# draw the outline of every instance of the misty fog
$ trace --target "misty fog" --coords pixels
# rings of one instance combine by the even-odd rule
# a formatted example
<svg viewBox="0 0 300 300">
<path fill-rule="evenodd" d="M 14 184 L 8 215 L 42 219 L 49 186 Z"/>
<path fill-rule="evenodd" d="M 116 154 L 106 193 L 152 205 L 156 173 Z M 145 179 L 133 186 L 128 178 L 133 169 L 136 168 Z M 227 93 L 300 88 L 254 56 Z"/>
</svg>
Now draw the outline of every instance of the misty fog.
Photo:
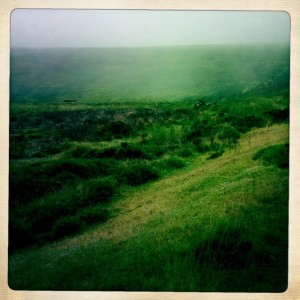
<svg viewBox="0 0 300 300">
<path fill-rule="evenodd" d="M 132 47 L 210 44 L 234 44 L 257 43 L 289 43 L 290 35 L 290 18 L 286 12 L 263 11 L 173 11 L 143 10 L 73 10 L 51 9 L 17 9 L 11 13 L 11 47 Z"/>
</svg>

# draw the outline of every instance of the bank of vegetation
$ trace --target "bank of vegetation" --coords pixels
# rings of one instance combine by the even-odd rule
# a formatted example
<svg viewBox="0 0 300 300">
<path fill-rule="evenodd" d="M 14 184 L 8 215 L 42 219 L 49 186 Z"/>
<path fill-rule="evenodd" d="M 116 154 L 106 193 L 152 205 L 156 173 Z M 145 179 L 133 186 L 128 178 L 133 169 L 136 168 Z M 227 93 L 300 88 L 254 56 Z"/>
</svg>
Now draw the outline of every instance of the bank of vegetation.
<svg viewBox="0 0 300 300">
<path fill-rule="evenodd" d="M 31 50 L 18 50 L 12 54 L 12 70 L 10 120 L 9 227 L 9 284 L 12 289 L 39 290 L 99 290 L 283 292 L 287 286 L 288 208 L 288 188 L 289 146 L 288 131 L 289 115 L 288 70 L 286 59 L 286 48 L 274 49 L 266 56 L 266 48 L 259 47 L 254 51 L 229 48 L 206 49 L 199 52 L 192 47 L 191 65 L 202 56 L 201 71 L 193 69 L 204 85 L 201 93 L 187 84 L 184 88 L 173 84 L 183 79 L 170 67 L 163 67 L 157 82 L 151 74 L 152 96 L 140 86 L 146 87 L 135 78 L 131 78 L 136 72 L 132 59 L 137 53 L 128 52 L 126 66 L 135 72 L 125 79 L 123 67 L 116 50 L 110 55 L 104 51 L 88 56 L 81 51 L 71 51 L 70 57 L 83 59 L 68 61 L 64 50 L 59 50 L 55 59 L 66 59 L 66 65 L 54 64 L 45 75 L 49 80 L 47 89 L 37 78 L 42 65 L 51 63 L 55 50 L 47 50 L 44 56 Z M 90 64 L 91 56 L 97 63 L 110 56 L 112 65 L 105 65 L 99 74 L 100 83 L 90 74 L 78 93 L 69 91 L 78 78 L 69 72 L 73 64 Z M 31 75 L 32 83 L 20 76 L 29 62 L 38 67 Z M 120 79 L 104 93 L 102 79 L 109 75 Z M 171 50 L 174 62 L 182 61 L 186 48 Z M 65 91 L 61 90 L 53 74 L 65 75 Z M 229 68 L 235 59 L 245 64 L 236 75 L 237 61 Z M 143 49 L 139 54 L 139 59 L 150 56 Z M 207 80 L 201 75 L 204 69 L 210 73 Z M 85 98 L 81 92 L 85 89 L 91 90 Z M 155 98 L 159 91 L 167 99 Z M 56 94 L 51 94 L 52 86 L 57 86 Z M 175 80 L 165 81 L 174 73 Z M 150 61 L 145 61 L 146 65 L 151 72 Z M 129 99 L 127 92 L 137 98 Z M 253 70 L 260 64 L 261 71 Z M 256 57 L 252 64 L 247 60 Z M 207 57 L 215 58 L 208 63 Z M 155 50 L 152 57 L 158 58 Z M 166 86 L 158 85 L 161 80 Z"/>
</svg>

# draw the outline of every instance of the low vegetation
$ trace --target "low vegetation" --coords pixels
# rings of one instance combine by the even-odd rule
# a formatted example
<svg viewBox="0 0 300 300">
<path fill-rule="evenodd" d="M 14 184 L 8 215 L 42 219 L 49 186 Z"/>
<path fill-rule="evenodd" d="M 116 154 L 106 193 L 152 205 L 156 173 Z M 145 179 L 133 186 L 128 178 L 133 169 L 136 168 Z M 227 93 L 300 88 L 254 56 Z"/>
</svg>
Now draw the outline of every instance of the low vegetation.
<svg viewBox="0 0 300 300">
<path fill-rule="evenodd" d="M 22 71 L 28 62 L 20 62 L 17 53 L 12 53 L 12 66 L 10 132 L 9 214 L 9 284 L 12 289 L 37 290 L 220 291 L 265 292 L 283 292 L 287 286 L 288 204 L 288 179 L 289 153 L 288 130 L 289 115 L 288 70 L 285 66 L 286 48 L 271 50 L 272 61 L 259 46 L 252 54 L 246 51 L 239 59 L 244 62 L 245 70 L 240 69 L 238 81 L 229 70 L 221 66 L 216 74 L 204 62 L 201 71 L 193 70 L 202 79 L 204 96 L 200 98 L 191 86 L 177 91 L 178 73 L 172 73 L 177 79 L 163 88 L 161 82 L 150 78 L 151 91 L 141 89 L 133 69 L 132 53 L 128 50 L 130 82 L 137 82 L 135 94 L 128 84 L 128 92 L 121 93 L 125 78 L 121 67 L 117 76 L 112 68 L 111 74 L 120 80 L 110 92 L 101 89 L 96 93 L 98 84 L 89 82 L 92 77 L 80 75 L 83 87 L 90 87 L 86 102 L 81 92 L 73 94 L 51 81 L 57 88 L 52 94 L 41 85 L 39 91 L 30 89 L 31 83 L 20 83 Z M 217 62 L 227 57 L 229 65 L 233 63 L 232 55 L 237 50 L 217 49 L 203 52 L 204 57 L 214 56 Z M 263 59 L 268 59 L 257 82 L 246 73 L 250 56 L 255 60 L 254 65 L 262 65 Z M 215 85 L 215 92 L 211 87 L 214 80 L 225 82 L 226 75 L 233 80 L 232 84 Z M 185 51 L 182 47 L 171 53 L 181 60 Z M 44 58 L 48 65 L 56 50 L 50 51 Z M 104 50 L 93 57 L 97 60 L 108 55 Z M 210 75 L 208 83 L 202 76 L 207 67 Z M 52 68 L 43 78 L 53 80 Z M 41 66 L 37 59 L 37 71 L 31 76 L 38 76 Z M 72 50 L 70 56 L 84 55 Z M 119 57 L 116 49 L 111 61 Z M 253 79 L 252 84 L 241 79 Z M 270 75 L 275 70 L 279 70 L 276 76 Z M 100 96 L 108 102 L 98 101 Z M 29 58 L 34 54 L 28 49 Z"/>
</svg>

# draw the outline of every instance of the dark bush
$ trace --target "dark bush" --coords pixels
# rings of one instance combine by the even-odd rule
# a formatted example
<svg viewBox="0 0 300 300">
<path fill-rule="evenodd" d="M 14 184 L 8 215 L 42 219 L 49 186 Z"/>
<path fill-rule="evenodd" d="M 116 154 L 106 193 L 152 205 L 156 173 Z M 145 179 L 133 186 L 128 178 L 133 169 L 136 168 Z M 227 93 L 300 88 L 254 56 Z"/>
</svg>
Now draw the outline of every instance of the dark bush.
<svg viewBox="0 0 300 300">
<path fill-rule="evenodd" d="M 96 223 L 100 223 L 104 222 L 108 219 L 109 215 L 107 209 L 106 209 L 102 207 L 97 206 L 93 207 L 87 208 L 83 210 L 78 214 L 81 220 L 85 222 L 86 224 L 90 225 Z"/>
<path fill-rule="evenodd" d="M 147 165 L 142 162 L 136 162 L 134 163 L 129 165 L 125 168 L 121 168 L 119 176 L 119 181 L 127 183 L 130 185 L 139 185 L 147 182 L 154 179 L 158 178 L 159 176 L 158 172 L 153 168 Z"/>
<path fill-rule="evenodd" d="M 23 218 L 19 218 L 15 216 L 11 215 L 10 214 L 9 221 L 9 253 L 11 253 L 22 248 L 28 247 L 28 246 L 32 245 L 34 239 L 33 235 L 31 231 L 31 227 L 29 222 Z"/>
<path fill-rule="evenodd" d="M 184 161 L 181 159 L 177 157 L 171 157 L 165 160 L 165 164 L 167 168 L 176 169 L 183 168 L 185 165 Z"/>
<path fill-rule="evenodd" d="M 76 159 L 68 158 L 42 163 L 34 163 L 10 168 L 9 181 L 9 190 L 10 204 L 14 206 L 20 203 L 27 203 L 32 200 L 45 195 L 50 192 L 52 192 L 75 180 L 79 177 L 85 179 L 94 177 L 101 173 L 102 171 L 99 166 L 97 161 L 89 159 Z"/>
<path fill-rule="evenodd" d="M 289 108 L 284 108 L 286 109 L 278 110 L 280 109 L 276 110 L 269 111 L 265 113 L 266 115 L 270 116 L 273 122 L 273 123 L 277 123 L 288 122 L 289 118 Z"/>
<path fill-rule="evenodd" d="M 99 132 L 98 136 L 104 140 L 109 140 L 116 139 L 124 137 L 128 137 L 131 134 L 132 130 L 131 126 L 129 124 L 122 121 L 113 121 L 108 124 L 103 126 Z"/>
<path fill-rule="evenodd" d="M 57 154 L 61 152 L 65 149 L 65 144 L 56 140 L 52 138 L 50 139 L 45 140 L 45 142 L 41 150 L 42 150 L 43 153 L 39 153 L 42 154 L 39 156 L 47 156 L 47 154 L 52 155 Z"/>
<path fill-rule="evenodd" d="M 289 144 L 288 143 L 284 144 L 274 145 L 261 149 L 254 154 L 253 159 L 254 160 L 260 159 L 265 165 L 275 165 L 279 167 L 280 168 L 288 168 L 289 166 Z"/>
<path fill-rule="evenodd" d="M 210 143 L 208 143 L 205 139 L 199 138 L 195 138 L 193 141 L 193 143 L 196 148 L 198 152 L 203 153 L 208 151 L 213 150 L 214 146 L 214 144 Z"/>
<path fill-rule="evenodd" d="M 11 134 L 9 143 L 10 143 L 9 151 L 9 155 L 11 159 L 15 159 L 22 158 L 25 156 L 26 142 L 26 138 L 24 134 Z"/>
<path fill-rule="evenodd" d="M 197 120 L 195 121 L 187 135 L 187 139 L 191 141 L 193 141 L 198 138 L 200 138 L 211 137 L 215 126 L 215 124 L 213 121 L 204 119 L 206 120 Z"/>
<path fill-rule="evenodd" d="M 67 216 L 61 218 L 57 220 L 53 227 L 53 234 L 54 238 L 63 238 L 76 233 L 80 231 L 84 226 L 84 222 L 81 220 L 79 216 Z"/>
<path fill-rule="evenodd" d="M 145 149 L 142 145 L 134 144 L 122 143 L 120 148 L 117 153 L 117 157 L 123 159 L 127 159 L 125 158 L 132 159 L 147 159 L 151 158 L 151 155 L 147 153 L 144 149 Z"/>
<path fill-rule="evenodd" d="M 82 181 L 77 185 L 66 188 L 58 192 L 32 202 L 21 208 L 14 208 L 11 212 L 10 220 L 12 222 L 10 226 L 13 239 L 19 239 L 20 241 L 12 242 L 12 249 L 26 247 L 33 244 L 49 242 L 56 238 L 61 237 L 62 232 L 67 235 L 68 233 L 72 234 L 72 228 L 77 226 L 78 220 L 71 218 L 77 214 L 79 215 L 83 224 L 91 222 L 105 221 L 109 214 L 104 210 L 101 212 L 100 208 L 93 210 L 89 210 L 88 206 L 93 206 L 95 203 L 107 201 L 111 198 L 116 188 L 115 182 L 110 178 L 97 181 Z M 91 221 L 87 221 L 88 216 L 91 216 Z M 63 219 L 65 217 L 71 217 L 68 219 Z M 59 222 L 62 218 L 64 222 Z M 71 223 L 76 220 L 75 224 Z M 55 230 L 53 231 L 54 226 Z"/>
<path fill-rule="evenodd" d="M 111 148 L 99 149 L 93 149 L 86 153 L 86 157 L 89 158 L 116 158 L 118 149 L 114 147 L 109 147 Z"/>
<path fill-rule="evenodd" d="M 223 125 L 223 124 L 214 128 L 214 133 L 217 138 L 224 144 L 233 144 L 237 142 L 237 141 L 240 137 L 240 133 L 233 127 L 229 125 Z"/>
<path fill-rule="evenodd" d="M 32 226 L 32 233 L 39 234 L 51 231 L 52 227 L 56 220 L 64 216 L 71 215 L 73 214 L 85 204 L 80 201 L 80 197 L 75 191 L 72 193 L 67 195 L 58 193 L 54 194 L 49 197 L 43 198 L 35 201 L 31 203 L 24 209 L 23 214 L 28 217 Z"/>
<path fill-rule="evenodd" d="M 113 176 L 119 173 L 118 165 L 118 161 L 112 158 L 106 158 L 104 159 L 100 159 L 95 162 L 96 163 L 98 168 L 98 172 L 97 176 L 103 177 L 113 175 Z"/>
<path fill-rule="evenodd" d="M 238 131 L 244 133 L 249 131 L 253 128 L 257 128 L 262 127 L 265 125 L 265 120 L 263 117 L 254 115 L 250 115 L 242 117 L 241 116 L 231 115 L 226 115 L 224 116 L 220 116 L 220 118 L 221 122 L 231 124 L 231 126 L 235 127 Z"/>
<path fill-rule="evenodd" d="M 193 155 L 193 151 L 192 148 L 188 147 L 184 147 L 180 149 L 179 149 L 177 153 L 178 155 L 179 156 L 185 158 L 189 157 Z"/>
<path fill-rule="evenodd" d="M 98 171 L 99 171 L 97 165 L 94 160 L 86 159 L 73 159 L 69 158 L 71 159 L 63 159 L 55 161 L 52 162 L 45 166 L 47 175 L 51 176 L 55 176 L 57 174 L 62 172 L 66 172 L 66 171 L 82 178 L 91 178 L 97 175 Z"/>
<path fill-rule="evenodd" d="M 82 145 L 77 145 L 69 151 L 68 151 L 67 155 L 74 158 L 83 158 L 91 151 L 91 147 L 90 146 Z"/>
<path fill-rule="evenodd" d="M 9 174 L 9 201 L 10 207 L 13 207 L 23 203 L 25 203 L 41 195 L 47 191 L 49 191 L 49 187 L 48 182 L 45 182 L 45 178 L 41 175 L 40 167 L 42 166 L 31 164 L 30 165 L 18 166 L 11 166 Z"/>
<path fill-rule="evenodd" d="M 106 202 L 111 199 L 117 187 L 116 186 L 116 182 L 111 178 L 107 178 L 103 179 L 91 182 L 88 193 L 87 198 L 85 201 L 87 205 L 92 205 L 96 204 L 100 202 Z"/>
<path fill-rule="evenodd" d="M 222 156 L 224 152 L 225 151 L 221 149 L 221 150 L 214 152 L 211 154 L 210 155 L 207 159 L 212 159 Z"/>
<path fill-rule="evenodd" d="M 165 152 L 166 151 L 162 145 L 147 144 L 143 144 L 141 147 L 142 151 L 147 154 L 146 155 L 145 157 L 146 159 L 148 155 L 148 158 L 158 157 L 162 156 Z"/>
<path fill-rule="evenodd" d="M 247 266 L 250 262 L 253 246 L 251 241 L 245 240 L 241 231 L 237 229 L 221 229 L 210 239 L 204 242 L 196 248 L 195 253 L 196 260 L 200 263 L 204 264 L 213 262 L 216 268 L 225 269 L 239 269 Z"/>
</svg>

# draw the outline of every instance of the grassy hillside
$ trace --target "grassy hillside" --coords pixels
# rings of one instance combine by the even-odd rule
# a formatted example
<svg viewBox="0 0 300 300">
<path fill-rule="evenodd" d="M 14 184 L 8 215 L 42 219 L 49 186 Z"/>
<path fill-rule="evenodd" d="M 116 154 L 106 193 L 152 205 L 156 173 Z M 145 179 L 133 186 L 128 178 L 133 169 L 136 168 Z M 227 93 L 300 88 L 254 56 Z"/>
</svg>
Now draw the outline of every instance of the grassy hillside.
<svg viewBox="0 0 300 300">
<path fill-rule="evenodd" d="M 207 100 L 211 99 L 216 100 L 275 94 L 279 91 L 288 91 L 289 79 L 289 47 L 282 45 L 262 45 L 246 46 L 225 45 L 221 46 L 190 46 L 155 48 L 113 48 L 109 49 L 101 48 L 79 49 L 12 49 L 11 53 L 10 94 L 11 102 L 45 102 L 62 101 L 66 99 L 80 100 L 81 103 L 149 101 L 170 101 L 201 97 Z"/>
<path fill-rule="evenodd" d="M 287 286 L 288 193 L 289 144 L 288 139 L 289 105 L 289 47 L 256 45 L 252 46 L 201 46 L 123 49 L 11 49 L 11 71 L 9 203 L 9 284 L 13 289 L 70 290 L 231 291 L 282 292 Z"/>
<path fill-rule="evenodd" d="M 191 164 L 159 181 L 142 186 L 119 191 L 118 201 L 113 201 L 109 209 L 116 215 L 103 225 L 94 228 L 81 235 L 39 248 L 24 251 L 11 256 L 9 262 L 9 284 L 12 289 L 67 290 L 116 290 L 175 291 L 210 291 L 283 292 L 287 286 L 288 175 L 287 167 L 279 164 L 281 154 L 276 149 L 288 141 L 288 126 L 285 124 L 257 129 L 245 134 L 240 140 L 239 147 L 234 150 L 226 150 L 222 157 L 207 161 L 207 154 L 194 157 Z"/>
</svg>

